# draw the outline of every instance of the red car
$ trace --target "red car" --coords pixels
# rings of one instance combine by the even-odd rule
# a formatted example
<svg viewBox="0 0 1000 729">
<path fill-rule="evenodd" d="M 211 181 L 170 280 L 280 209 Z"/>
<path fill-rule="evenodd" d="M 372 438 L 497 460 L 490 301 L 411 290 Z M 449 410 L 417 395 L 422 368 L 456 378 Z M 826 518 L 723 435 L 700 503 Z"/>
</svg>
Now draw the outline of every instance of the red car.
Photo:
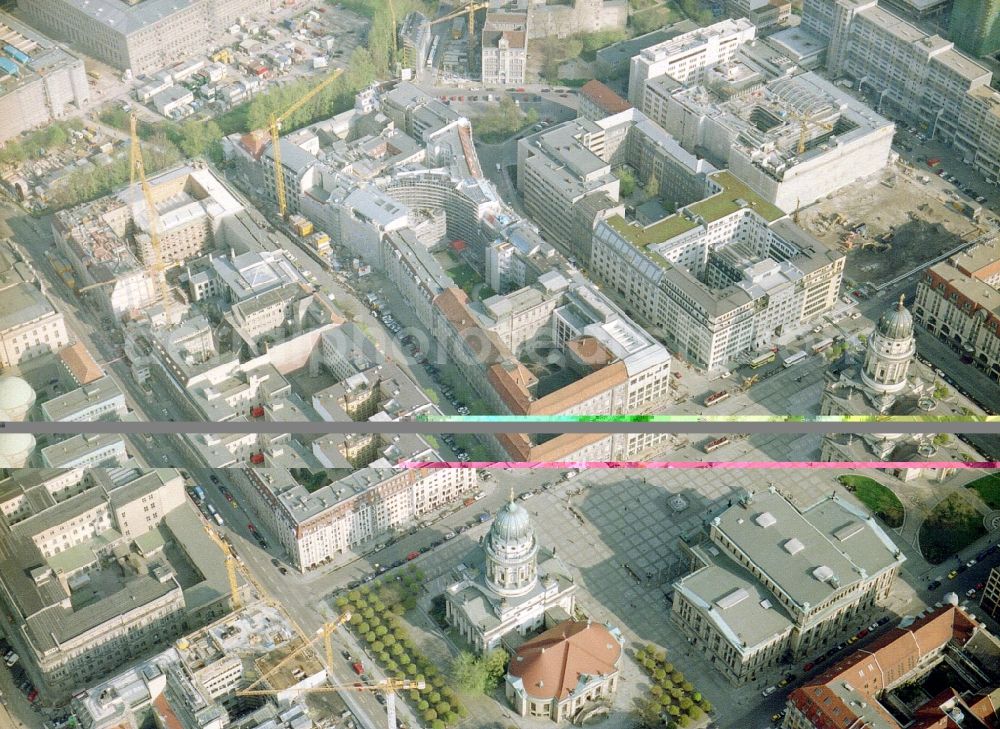
<svg viewBox="0 0 1000 729">
<path fill-rule="evenodd" d="M 810 671 L 815 667 L 815 663 L 814 662 L 810 662 L 806 664 L 805 663 L 804 669 L 806 672 Z"/>
<path fill-rule="evenodd" d="M 861 639 L 868 635 L 870 631 L 866 628 L 867 629 L 863 629 L 857 633 L 857 638 Z"/>
<path fill-rule="evenodd" d="M 416 558 L 420 555 L 420 552 L 414 551 L 415 552 L 411 552 L 406 556 L 407 561 L 411 561 Z"/>
<path fill-rule="evenodd" d="M 27 696 L 29 703 L 33 703 L 37 700 L 38 696 L 38 690 L 33 688 Z"/>
</svg>

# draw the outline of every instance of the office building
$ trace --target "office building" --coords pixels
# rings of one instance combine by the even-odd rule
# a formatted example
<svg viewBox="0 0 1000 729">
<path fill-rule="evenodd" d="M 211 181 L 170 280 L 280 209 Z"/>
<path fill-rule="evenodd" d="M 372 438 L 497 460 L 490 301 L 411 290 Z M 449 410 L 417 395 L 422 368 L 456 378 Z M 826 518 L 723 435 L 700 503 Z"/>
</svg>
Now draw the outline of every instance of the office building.
<svg viewBox="0 0 1000 729">
<path fill-rule="evenodd" d="M 706 27 L 689 32 L 644 49 L 631 59 L 628 89 L 628 101 L 634 106 L 641 109 L 645 107 L 645 87 L 652 80 L 665 75 L 682 84 L 696 83 L 702 80 L 706 69 L 733 59 L 740 46 L 754 38 L 756 31 L 752 23 L 744 18 L 733 20 L 727 19 Z"/>
<path fill-rule="evenodd" d="M 105 376 L 45 402 L 40 407 L 44 420 L 51 422 L 87 422 L 101 420 L 121 420 L 128 412 L 124 394 L 112 378 Z"/>
<path fill-rule="evenodd" d="M 63 315 L 54 308 L 47 297 L 32 283 L 20 282 L 0 290 L 0 367 L 13 367 L 47 354 L 57 352 L 69 343 L 69 335 Z"/>
<path fill-rule="evenodd" d="M 130 71 L 133 76 L 148 74 L 194 56 L 202 55 L 216 47 L 218 37 L 246 16 L 264 15 L 271 7 L 265 0 L 147 0 L 135 4 L 121 0 L 19 0 L 18 7 L 28 22 L 56 38 L 71 44 L 116 68 Z"/>
<path fill-rule="evenodd" d="M 609 294 L 618 297 L 631 314 L 686 360 L 706 369 L 717 369 L 756 350 L 768 347 L 778 335 L 821 316 L 836 303 L 845 259 L 795 225 L 780 209 L 765 201 L 727 170 L 710 175 L 711 196 L 681 208 L 679 212 L 643 226 L 617 215 L 599 222 L 594 232 L 590 272 Z"/>
<path fill-rule="evenodd" d="M 1000 7 L 995 0 L 954 0 L 950 17 L 949 36 L 961 50 L 975 57 L 990 56 L 1000 49 Z"/>
<path fill-rule="evenodd" d="M 767 201 L 789 211 L 812 203 L 854 183 L 881 172 L 889 162 L 895 125 L 850 95 L 811 72 L 763 82 L 763 77 L 742 60 L 709 68 L 704 85 L 681 88 L 667 76 L 648 83 L 642 111 L 680 143 L 688 152 L 700 154 L 719 167 L 726 167 Z"/>
<path fill-rule="evenodd" d="M 734 684 L 741 684 L 783 662 L 789 654 L 795 662 L 818 654 L 858 628 L 888 596 L 905 557 L 869 513 L 834 494 L 802 510 L 791 503 L 772 485 L 767 491 L 745 493 L 736 504 L 710 520 L 704 531 L 685 539 L 683 546 L 691 559 L 691 572 L 675 582 L 671 617 L 685 638 Z"/>
<path fill-rule="evenodd" d="M 531 219 L 537 223 L 545 240 L 557 246 L 568 256 L 586 265 L 590 263 L 593 232 L 598 221 L 626 213 L 620 198 L 620 183 L 616 173 L 625 165 L 632 167 L 643 184 L 655 179 L 664 203 L 673 208 L 702 199 L 708 187 L 707 174 L 717 171 L 711 164 L 686 151 L 670 136 L 638 110 L 630 108 L 618 114 L 596 120 L 581 117 L 522 138 L 518 142 L 517 184 Z"/>
<path fill-rule="evenodd" d="M 160 301 L 162 287 L 156 283 L 153 267 L 156 258 L 149 233 L 149 213 L 140 185 L 136 183 L 106 197 L 57 213 L 52 220 L 52 228 L 58 250 L 70 262 L 79 288 L 90 286 L 109 315 L 117 319 L 138 316 Z M 182 265 L 189 259 L 202 255 L 217 245 L 226 244 L 223 222 L 244 210 L 223 182 L 207 168 L 181 165 L 150 178 L 149 183 L 157 213 L 157 228 L 160 245 L 160 258 L 166 270 Z"/>
<path fill-rule="evenodd" d="M 954 43 L 928 33 L 878 5 L 877 0 L 805 0 L 801 28 L 819 36 L 827 44 L 827 70 L 830 75 L 848 77 L 879 98 L 877 110 L 909 121 L 927 130 L 930 135 L 952 146 L 957 153 L 990 181 L 1000 180 L 1000 93 L 991 88 L 992 74 L 987 67 L 955 48 Z"/>
<path fill-rule="evenodd" d="M 592 79 L 581 87 L 578 94 L 579 104 L 578 115 L 583 118 L 596 121 L 618 114 L 631 108 L 631 105 L 606 85 L 600 81 Z"/>
<path fill-rule="evenodd" d="M 550 271 L 533 284 L 483 302 L 485 313 L 475 312 L 461 289 L 449 289 L 435 299 L 436 319 L 432 331 L 449 358 L 493 412 L 526 416 L 585 414 L 632 414 L 657 411 L 669 396 L 670 353 L 632 321 L 591 284 Z M 497 452 L 513 460 L 605 460 L 624 459 L 648 452 L 664 439 L 659 434 L 565 434 L 549 439 L 509 432 L 491 437 Z M 562 356 L 559 369 L 539 377 L 529 369 L 538 346 Z"/>
<path fill-rule="evenodd" d="M 183 625 L 216 616 L 228 610 L 230 594 L 221 552 L 210 542 L 193 507 L 186 502 L 183 481 L 175 469 L 141 470 L 130 464 L 122 469 L 72 467 L 18 471 L 0 482 L 0 606 L 6 614 L 6 633 L 31 681 L 50 702 L 58 702 L 117 668 L 179 636 Z"/>
<path fill-rule="evenodd" d="M 17 52 L 7 52 L 0 60 L 0 70 L 3 74 L 3 83 L 0 89 L 0 145 L 22 133 L 89 108 L 90 92 L 82 60 L 44 36 L 19 22 L 7 13 L 0 13 L 0 39 Z"/>
<path fill-rule="evenodd" d="M 990 572 L 980 596 L 980 605 L 986 614 L 995 620 L 1000 620 L 1000 567 L 994 567 Z"/>
</svg>

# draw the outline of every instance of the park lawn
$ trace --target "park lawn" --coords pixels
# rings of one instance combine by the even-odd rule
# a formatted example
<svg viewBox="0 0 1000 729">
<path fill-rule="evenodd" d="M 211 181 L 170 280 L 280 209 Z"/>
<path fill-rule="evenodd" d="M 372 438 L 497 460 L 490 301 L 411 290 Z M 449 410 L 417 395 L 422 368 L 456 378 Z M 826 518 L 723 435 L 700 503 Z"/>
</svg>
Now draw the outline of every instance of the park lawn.
<svg viewBox="0 0 1000 729">
<path fill-rule="evenodd" d="M 461 263 L 451 268 L 447 269 L 447 273 L 464 292 L 473 300 L 484 300 L 494 295 L 493 290 L 483 282 L 480 276 L 472 267 L 465 263 Z"/>
<path fill-rule="evenodd" d="M 938 505 L 925 520 L 920 529 L 919 538 L 920 548 L 926 560 L 933 564 L 939 564 L 968 546 L 986 533 L 982 515 L 965 500 L 961 494 L 953 493 Z"/>
<path fill-rule="evenodd" d="M 1000 475 L 992 474 L 974 481 L 967 486 L 976 491 L 983 500 L 991 509 L 1000 510 Z"/>
<path fill-rule="evenodd" d="M 883 520 L 889 528 L 897 528 L 903 525 L 904 510 L 899 498 L 887 487 L 868 477 L 852 475 L 844 475 L 839 477 L 839 481 L 877 516 Z"/>
</svg>

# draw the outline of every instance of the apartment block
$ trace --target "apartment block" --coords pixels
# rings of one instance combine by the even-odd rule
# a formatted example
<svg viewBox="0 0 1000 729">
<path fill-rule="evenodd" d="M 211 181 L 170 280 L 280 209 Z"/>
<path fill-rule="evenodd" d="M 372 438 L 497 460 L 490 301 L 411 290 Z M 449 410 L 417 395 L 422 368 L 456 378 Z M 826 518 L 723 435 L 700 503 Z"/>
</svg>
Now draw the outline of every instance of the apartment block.
<svg viewBox="0 0 1000 729">
<path fill-rule="evenodd" d="M 123 0 L 19 0 L 18 8 L 32 25 L 60 40 L 74 44 L 85 52 L 117 68 L 130 71 L 135 76 L 153 72 L 194 56 L 202 55 L 216 47 L 216 39 L 244 16 L 260 16 L 271 10 L 267 0 L 193 0 L 179 4 L 171 0 L 149 0 L 139 3 L 130 3 Z"/>
<path fill-rule="evenodd" d="M 972 364 L 996 381 L 1000 381 L 1000 241 L 992 240 L 972 247 L 943 262 L 933 265 L 924 272 L 918 284 L 916 300 L 913 309 L 914 318 L 929 331 L 957 351 L 965 362 Z"/>
<path fill-rule="evenodd" d="M 756 30 L 751 22 L 744 18 L 733 20 L 727 19 L 710 26 L 689 32 L 644 49 L 631 59 L 628 89 L 628 101 L 637 108 L 644 108 L 645 90 L 648 82 L 666 74 L 682 85 L 701 81 L 707 68 L 732 60 L 741 45 L 755 38 Z"/>
<path fill-rule="evenodd" d="M 457 502 L 478 486 L 476 469 L 415 469 L 385 470 L 372 468 L 360 469 L 311 492 L 295 480 L 287 470 L 278 468 L 246 470 L 252 488 L 248 496 L 257 513 L 273 530 L 296 568 L 304 572 L 319 567 L 358 546 L 384 536 L 391 530 L 412 524 L 423 515 Z"/>
<path fill-rule="evenodd" d="M 709 176 L 711 195 L 647 226 L 615 216 L 596 224 L 590 272 L 608 293 L 622 302 L 627 311 L 684 359 L 707 369 L 717 369 L 752 350 L 765 348 L 785 330 L 818 318 L 836 303 L 845 259 L 791 222 L 781 210 L 761 198 L 727 170 Z"/>
<path fill-rule="evenodd" d="M 0 13 L 0 36 L 5 44 L 17 50 L 19 55 L 6 54 L 3 58 L 4 82 L 0 94 L 0 145 L 23 132 L 86 109 L 90 102 L 90 93 L 83 61 L 41 34 L 19 22 L 7 13 Z"/>
<path fill-rule="evenodd" d="M 800 510 L 772 486 L 766 492 L 746 492 L 736 504 L 712 519 L 701 533 L 686 539 L 683 545 L 691 560 L 691 573 L 675 582 L 671 618 L 685 636 L 734 684 L 742 684 L 791 655 L 795 662 L 839 641 L 886 599 L 905 557 L 869 513 L 835 495 Z"/>
</svg>

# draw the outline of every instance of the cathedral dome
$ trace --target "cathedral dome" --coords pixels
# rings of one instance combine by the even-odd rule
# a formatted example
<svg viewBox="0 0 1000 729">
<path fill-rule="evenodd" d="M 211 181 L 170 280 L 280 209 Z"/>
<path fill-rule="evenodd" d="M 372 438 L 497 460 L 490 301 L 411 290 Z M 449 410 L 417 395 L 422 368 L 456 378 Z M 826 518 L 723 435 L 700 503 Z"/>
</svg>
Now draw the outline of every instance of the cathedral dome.
<svg viewBox="0 0 1000 729">
<path fill-rule="evenodd" d="M 529 515 L 526 509 L 512 500 L 498 511 L 491 529 L 491 541 L 497 541 L 507 543 L 513 543 L 527 541 L 532 538 L 533 532 Z"/>
<path fill-rule="evenodd" d="M 34 404 L 36 399 L 35 391 L 24 379 L 14 376 L 2 376 L 0 380 L 0 419 L 14 421 L 23 421 L 26 417 L 28 412 Z"/>
<path fill-rule="evenodd" d="M 914 330 L 912 314 L 904 306 L 904 299 L 901 295 L 897 308 L 883 314 L 878 323 L 877 332 L 886 338 L 900 340 L 911 338 Z"/>
</svg>

